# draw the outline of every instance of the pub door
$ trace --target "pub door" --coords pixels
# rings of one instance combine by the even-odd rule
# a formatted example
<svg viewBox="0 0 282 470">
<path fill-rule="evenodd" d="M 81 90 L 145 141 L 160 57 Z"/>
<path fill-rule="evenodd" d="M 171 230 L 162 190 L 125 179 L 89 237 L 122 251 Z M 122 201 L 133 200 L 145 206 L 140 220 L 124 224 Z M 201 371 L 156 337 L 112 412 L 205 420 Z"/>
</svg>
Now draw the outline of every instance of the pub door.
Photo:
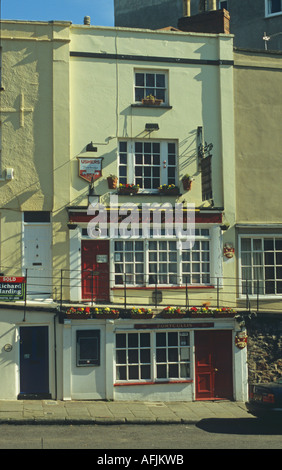
<svg viewBox="0 0 282 470">
<path fill-rule="evenodd" d="M 105 302 L 109 301 L 109 240 L 82 240 L 82 300 L 92 300 L 95 302 Z"/>
<path fill-rule="evenodd" d="M 232 361 L 232 331 L 227 330 L 215 331 L 195 331 L 195 360 L 196 400 L 233 399 L 233 384 Z"/>
</svg>

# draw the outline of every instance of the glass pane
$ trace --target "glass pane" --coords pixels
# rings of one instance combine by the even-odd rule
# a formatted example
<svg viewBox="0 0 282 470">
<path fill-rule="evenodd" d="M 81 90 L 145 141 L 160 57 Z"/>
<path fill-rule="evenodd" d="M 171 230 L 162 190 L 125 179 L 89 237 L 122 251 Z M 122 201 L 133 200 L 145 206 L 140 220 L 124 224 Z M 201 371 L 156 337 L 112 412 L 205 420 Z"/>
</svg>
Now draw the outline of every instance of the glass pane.
<svg viewBox="0 0 282 470">
<path fill-rule="evenodd" d="M 178 360 L 178 348 L 169 348 L 168 351 L 168 361 L 171 362 L 177 362 Z"/>
<path fill-rule="evenodd" d="M 180 377 L 183 378 L 189 378 L 190 376 L 190 364 L 185 364 L 181 363 L 180 366 Z"/>
<path fill-rule="evenodd" d="M 117 350 L 116 353 L 116 360 L 117 364 L 126 364 L 126 351 L 124 350 Z"/>
<path fill-rule="evenodd" d="M 136 349 L 129 349 L 128 352 L 128 363 L 136 363 L 134 364 L 138 363 L 138 350 Z"/>
<path fill-rule="evenodd" d="M 141 333 L 140 336 L 140 346 L 143 347 L 150 347 L 150 333 Z"/>
<path fill-rule="evenodd" d="M 167 261 L 167 252 L 160 252 L 159 255 L 159 261 L 163 262 Z"/>
<path fill-rule="evenodd" d="M 125 380 L 127 379 L 126 374 L 126 366 L 118 366 L 116 369 L 116 376 L 117 380 Z"/>
<path fill-rule="evenodd" d="M 179 374 L 178 373 L 178 364 L 169 364 L 169 378 L 178 378 Z"/>
<path fill-rule="evenodd" d="M 143 363 L 150 363 L 150 349 L 141 349 L 140 352 L 140 362 Z"/>
<path fill-rule="evenodd" d="M 125 348 L 126 346 L 126 335 L 124 334 L 116 334 L 116 347 L 119 348 Z"/>
<path fill-rule="evenodd" d="M 265 251 L 270 250 L 274 250 L 274 240 L 272 239 L 265 239 L 264 242 L 264 249 Z"/>
<path fill-rule="evenodd" d="M 278 250 L 282 250 L 282 239 L 276 239 L 275 242 L 275 249 Z"/>
<path fill-rule="evenodd" d="M 168 335 L 168 345 L 171 346 L 178 346 L 178 333 L 176 332 L 169 332 Z"/>
<path fill-rule="evenodd" d="M 163 74 L 156 74 L 156 86 L 159 87 L 165 87 L 165 75 Z"/>
<path fill-rule="evenodd" d="M 131 347 L 138 347 L 138 333 L 129 333 L 128 336 L 128 345 L 129 349 Z"/>
<path fill-rule="evenodd" d="M 142 365 L 141 368 L 141 379 L 150 379 L 151 377 L 151 366 L 149 365 Z"/>
<path fill-rule="evenodd" d="M 253 250 L 256 251 L 261 251 L 262 249 L 262 240 L 260 239 L 254 239 L 253 242 Z"/>
<path fill-rule="evenodd" d="M 157 349 L 156 352 L 156 362 L 166 362 L 167 358 L 166 360 L 166 349 Z"/>
<path fill-rule="evenodd" d="M 243 238 L 241 241 L 241 247 L 242 251 L 250 251 L 251 249 L 251 239 L 249 238 Z"/>
<path fill-rule="evenodd" d="M 138 366 L 129 366 L 129 379 L 138 379 L 139 377 L 138 370 Z"/>
<path fill-rule="evenodd" d="M 156 336 L 156 345 L 159 346 L 165 346 L 166 344 L 166 333 L 157 333 Z"/>
<path fill-rule="evenodd" d="M 157 378 L 167 378 L 166 370 L 166 366 L 165 364 L 163 365 L 157 365 Z"/>
<path fill-rule="evenodd" d="M 145 85 L 144 80 L 144 74 L 142 73 L 136 73 L 135 76 L 135 82 L 136 86 L 143 86 Z"/>
<path fill-rule="evenodd" d="M 135 101 L 142 101 L 142 100 L 144 97 L 144 89 L 142 88 L 135 88 Z"/>
<path fill-rule="evenodd" d="M 274 265 L 274 253 L 268 252 L 266 252 L 265 255 L 265 265 Z"/>
<path fill-rule="evenodd" d="M 149 87 L 154 87 L 155 85 L 155 76 L 156 75 L 152 74 L 147 73 L 146 76 L 146 86 Z"/>
<path fill-rule="evenodd" d="M 189 333 L 180 333 L 180 345 L 183 346 L 188 346 L 189 344 Z"/>
<path fill-rule="evenodd" d="M 249 266 L 251 266 L 251 253 L 242 253 L 241 259 L 242 263 L 242 265 Z"/>
</svg>

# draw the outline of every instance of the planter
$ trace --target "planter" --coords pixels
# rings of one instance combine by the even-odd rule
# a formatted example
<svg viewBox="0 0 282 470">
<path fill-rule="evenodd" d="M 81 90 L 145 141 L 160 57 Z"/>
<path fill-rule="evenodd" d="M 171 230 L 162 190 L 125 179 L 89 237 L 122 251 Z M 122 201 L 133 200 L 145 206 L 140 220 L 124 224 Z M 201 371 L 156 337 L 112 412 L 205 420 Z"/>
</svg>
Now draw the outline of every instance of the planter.
<svg viewBox="0 0 282 470">
<path fill-rule="evenodd" d="M 234 318 L 236 314 L 235 312 L 231 313 L 227 313 L 215 312 L 214 317 L 217 318 Z"/>
<path fill-rule="evenodd" d="M 109 176 L 110 177 L 107 177 L 108 184 L 108 188 L 111 189 L 116 189 L 117 187 L 117 183 L 118 179 L 117 177 L 113 177 Z"/>
<path fill-rule="evenodd" d="M 89 319 L 93 316 L 90 314 L 78 313 L 74 313 L 68 314 L 66 313 L 64 317 L 64 318 L 69 319 Z"/>
<path fill-rule="evenodd" d="M 110 313 L 100 313 L 102 314 L 96 313 L 98 314 L 93 313 L 92 315 L 91 313 L 91 318 L 96 319 L 115 319 L 119 318 L 119 312 L 118 314 Z"/>
<path fill-rule="evenodd" d="M 153 317 L 153 313 L 147 313 L 149 314 L 143 313 L 144 314 L 140 313 L 142 314 L 135 313 L 131 313 L 130 316 L 131 319 L 135 319 L 142 320 L 149 319 Z"/>
<path fill-rule="evenodd" d="M 143 105 L 156 106 L 160 106 L 162 104 L 163 100 L 159 99 L 150 99 L 144 98 L 146 99 L 142 99 L 142 103 Z"/>
<path fill-rule="evenodd" d="M 162 195 L 178 195 L 179 193 L 179 189 L 177 188 L 172 188 L 174 189 L 160 190 L 159 189 L 159 193 Z"/>
<path fill-rule="evenodd" d="M 214 316 L 214 314 L 212 313 L 189 313 L 189 317 L 191 318 L 195 318 L 199 319 L 204 318 L 213 318 Z"/>
<path fill-rule="evenodd" d="M 182 181 L 184 190 L 189 191 L 191 190 L 192 182 L 192 180 L 190 179 L 183 179 Z"/>
<path fill-rule="evenodd" d="M 118 193 L 118 194 L 122 195 L 126 195 L 137 194 L 139 190 L 139 188 L 119 188 Z"/>
</svg>

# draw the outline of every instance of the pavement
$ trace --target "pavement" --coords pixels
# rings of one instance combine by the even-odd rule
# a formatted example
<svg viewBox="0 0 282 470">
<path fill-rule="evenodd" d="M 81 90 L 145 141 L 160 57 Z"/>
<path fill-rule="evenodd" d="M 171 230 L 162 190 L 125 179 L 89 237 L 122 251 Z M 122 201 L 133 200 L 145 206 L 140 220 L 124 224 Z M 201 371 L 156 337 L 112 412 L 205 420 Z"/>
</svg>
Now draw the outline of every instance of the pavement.
<svg viewBox="0 0 282 470">
<path fill-rule="evenodd" d="M 0 424 L 63 424 L 67 425 L 80 424 L 174 424 L 196 424 L 204 419 L 222 418 L 220 419 L 253 418 L 248 412 L 244 403 L 229 401 L 170 402 L 152 402 L 78 401 L 36 400 L 16 400 L 12 401 L 0 400 Z"/>
</svg>

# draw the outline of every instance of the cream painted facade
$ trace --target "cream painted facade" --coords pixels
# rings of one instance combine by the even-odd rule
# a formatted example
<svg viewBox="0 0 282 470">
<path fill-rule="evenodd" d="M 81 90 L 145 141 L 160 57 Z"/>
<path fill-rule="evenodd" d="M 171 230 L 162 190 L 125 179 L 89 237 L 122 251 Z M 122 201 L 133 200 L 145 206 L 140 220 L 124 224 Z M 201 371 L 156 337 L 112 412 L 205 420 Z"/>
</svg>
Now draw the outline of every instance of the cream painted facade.
<svg viewBox="0 0 282 470">
<path fill-rule="evenodd" d="M 240 288 L 239 296 L 242 295 L 242 285 L 248 281 L 250 301 L 253 309 L 259 301 L 259 310 L 281 312 L 282 278 L 281 265 L 282 261 L 280 253 L 282 249 L 281 240 L 282 233 L 281 212 L 281 199 L 282 195 L 281 184 L 282 177 L 281 158 L 282 139 L 280 126 L 282 111 L 282 88 L 281 84 L 282 62 L 282 52 L 258 51 L 235 49 L 234 54 L 235 125 L 236 157 L 236 227 L 238 242 L 236 250 L 238 254 L 238 272 L 240 280 L 239 284 Z"/>
<path fill-rule="evenodd" d="M 0 371 L 7 379 L 0 391 L 0 399 L 15 399 L 22 396 L 44 396 L 60 399 L 87 399 L 186 400 L 227 398 L 244 401 L 247 397 L 246 349 L 236 347 L 235 338 L 240 332 L 240 324 L 233 318 L 206 318 L 163 319 L 157 314 L 167 305 L 199 305 L 209 300 L 213 306 L 236 306 L 235 257 L 228 258 L 223 255 L 224 243 L 235 245 L 236 200 L 235 195 L 235 154 L 233 102 L 233 36 L 81 26 L 58 22 L 42 23 L 2 21 L 1 158 L 2 178 L 0 182 L 1 206 L 1 268 L 6 276 L 27 275 L 27 302 L 14 303 L 11 309 L 1 303 L 0 342 Z M 88 236 L 87 227 L 94 215 L 87 214 L 90 184 L 79 176 L 79 159 L 102 159 L 102 175 L 94 183 L 95 196 L 108 209 L 116 190 L 108 189 L 107 178 L 111 173 L 124 178 L 121 166 L 125 166 L 129 183 L 137 179 L 135 153 L 140 146 L 158 157 L 158 162 L 140 165 L 144 184 L 135 196 L 118 196 L 119 203 L 132 202 L 136 204 L 175 202 L 195 204 L 197 248 L 188 264 L 189 253 L 175 236 L 133 241 L 135 249 L 120 237 L 95 240 Z M 135 320 L 121 316 L 117 319 L 73 318 L 66 314 L 60 302 L 70 300 L 72 305 L 82 302 L 84 306 L 103 302 L 119 308 L 125 306 L 124 286 L 120 280 L 127 273 L 127 305 L 154 306 L 153 292 L 156 292 L 158 308 L 154 319 Z M 208 341 L 213 355 L 224 344 L 223 358 L 228 357 L 227 389 L 200 390 L 199 350 Z M 164 83 L 165 101 L 159 106 L 144 106 L 134 97 L 137 73 L 139 78 L 151 75 Z M 209 145 L 211 153 L 212 198 L 203 201 L 199 148 L 199 129 L 203 129 L 201 143 Z M 145 186 L 146 172 L 153 166 L 160 170 L 156 180 L 162 184 L 173 180 L 180 191 L 177 196 L 159 196 L 156 186 Z M 30 376 L 35 379 L 38 374 L 28 362 L 35 350 L 40 362 L 40 372 L 44 373 L 44 388 L 26 379 Z M 181 177 L 188 172 L 194 179 L 191 191 L 184 190 Z M 96 292 L 95 270 L 102 270 L 103 264 L 107 265 L 107 270 Z M 91 287 L 81 270 L 85 268 L 93 278 Z M 157 124 L 159 130 L 145 131 L 146 124 Z M 165 351 L 169 354 L 165 360 L 155 359 Z M 211 363 L 210 376 L 214 382 L 215 367 Z M 97 151 L 92 153 L 86 147 L 92 142 Z M 13 168 L 14 177 L 10 180 L 8 168 Z M 143 358 L 136 359 L 136 347 Z M 190 275 L 191 286 L 184 279 Z M 165 268 L 170 264 L 169 278 Z M 107 297 L 99 299 L 101 291 Z M 129 363 L 121 362 L 130 357 Z"/>
</svg>

